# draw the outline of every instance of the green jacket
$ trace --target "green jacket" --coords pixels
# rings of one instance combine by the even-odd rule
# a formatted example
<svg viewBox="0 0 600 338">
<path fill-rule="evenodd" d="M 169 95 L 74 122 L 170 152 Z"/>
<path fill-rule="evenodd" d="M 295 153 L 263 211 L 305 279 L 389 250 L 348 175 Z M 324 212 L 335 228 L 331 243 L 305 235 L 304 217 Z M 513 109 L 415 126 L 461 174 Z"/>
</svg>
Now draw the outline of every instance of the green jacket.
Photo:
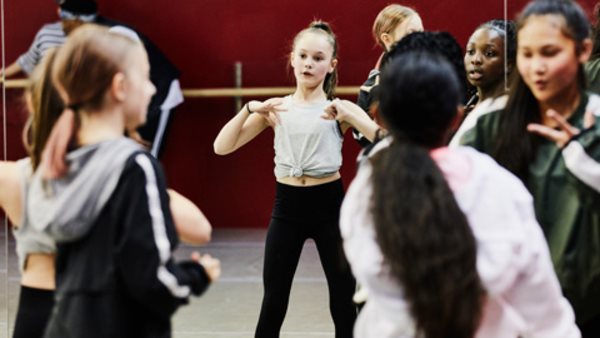
<svg viewBox="0 0 600 338">
<path fill-rule="evenodd" d="M 553 141 L 542 138 L 534 160 L 529 166 L 528 188 L 533 195 L 537 218 L 547 239 L 555 269 L 565 295 L 573 305 L 578 323 L 582 323 L 594 316 L 600 315 L 600 96 L 586 93 L 582 93 L 581 103 L 569 120 L 571 124 L 583 130 L 583 118 L 586 111 L 590 110 L 596 113 L 596 122 L 595 126 L 583 132 L 560 150 Z M 461 140 L 462 144 L 471 146 L 491 155 L 498 127 L 499 117 L 503 109 L 480 117 L 475 127 L 467 132 Z"/>
<path fill-rule="evenodd" d="M 600 94 L 600 58 L 590 61 L 585 64 L 584 69 L 588 82 L 588 90 L 596 94 Z"/>
</svg>

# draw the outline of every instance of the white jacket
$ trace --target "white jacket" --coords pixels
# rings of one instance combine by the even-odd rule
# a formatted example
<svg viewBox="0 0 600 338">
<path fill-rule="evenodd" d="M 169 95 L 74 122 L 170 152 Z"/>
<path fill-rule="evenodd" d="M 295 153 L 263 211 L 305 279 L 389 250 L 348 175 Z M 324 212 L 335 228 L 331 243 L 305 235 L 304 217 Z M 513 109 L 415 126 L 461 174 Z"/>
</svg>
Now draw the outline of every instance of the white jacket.
<svg viewBox="0 0 600 338">
<path fill-rule="evenodd" d="M 562 294 L 560 286 L 554 271 L 545 239 L 535 217 L 532 197 L 521 182 L 489 157 L 470 148 L 440 148 L 431 153 L 447 180 L 461 209 L 467 218 L 477 242 L 477 268 L 488 297 L 483 313 L 482 322 L 477 333 L 478 338 L 514 338 L 518 337 L 575 338 L 582 336 L 575 323 L 573 310 Z M 414 325 L 400 284 L 392 277 L 376 242 L 372 218 L 368 210 L 372 197 L 371 174 L 372 168 L 366 160 L 349 188 L 341 210 L 340 226 L 346 254 L 357 280 L 368 292 L 368 299 L 356 322 L 355 337 L 362 338 L 414 338 Z M 384 142 L 374 153 L 386 147 L 389 142 Z"/>
</svg>

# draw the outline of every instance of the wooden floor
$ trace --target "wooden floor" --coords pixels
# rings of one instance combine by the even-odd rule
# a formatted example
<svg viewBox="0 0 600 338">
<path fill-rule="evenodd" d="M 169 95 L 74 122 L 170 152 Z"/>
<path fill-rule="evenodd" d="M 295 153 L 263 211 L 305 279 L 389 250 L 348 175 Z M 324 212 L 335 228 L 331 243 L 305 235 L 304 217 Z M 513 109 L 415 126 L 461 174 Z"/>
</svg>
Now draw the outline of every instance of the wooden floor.
<svg viewBox="0 0 600 338">
<path fill-rule="evenodd" d="M 209 245 L 199 248 L 184 245 L 178 249 L 177 256 L 183 258 L 188 257 L 194 249 L 220 258 L 223 270 L 221 279 L 208 290 L 202 297 L 193 299 L 189 305 L 180 308 L 173 320 L 173 337 L 178 338 L 226 338 L 253 337 L 254 330 L 259 313 L 263 290 L 261 277 L 264 246 L 265 230 L 214 230 L 213 240 Z M 333 326 L 328 308 L 328 299 L 326 282 L 314 243 L 310 240 L 305 245 L 293 285 L 289 308 L 282 330 L 281 337 L 334 337 Z M 3 229 L 0 238 L 0 338 L 11 337 L 18 296 L 18 285 L 19 277 L 14 240 L 10 234 L 7 241 Z"/>
</svg>

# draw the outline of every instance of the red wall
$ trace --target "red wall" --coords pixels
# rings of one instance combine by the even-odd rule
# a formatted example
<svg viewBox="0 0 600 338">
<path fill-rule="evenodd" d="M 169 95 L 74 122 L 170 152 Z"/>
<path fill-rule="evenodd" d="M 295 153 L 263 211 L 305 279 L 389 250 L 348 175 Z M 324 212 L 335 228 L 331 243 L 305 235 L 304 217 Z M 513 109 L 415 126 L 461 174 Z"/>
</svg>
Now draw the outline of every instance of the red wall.
<svg viewBox="0 0 600 338">
<path fill-rule="evenodd" d="M 390 1 L 370 0 L 239 1 L 179 0 L 169 2 L 154 0 L 98 0 L 100 11 L 103 15 L 130 24 L 150 37 L 182 71 L 181 81 L 183 88 L 233 87 L 233 63 L 240 60 L 243 64 L 244 86 L 290 86 L 294 84 L 286 68 L 292 37 L 315 17 L 332 23 L 340 45 L 340 86 L 359 86 L 381 52 L 369 34 L 376 13 Z M 265 227 L 268 223 L 274 192 L 272 132 L 268 131 L 244 148 L 229 156 L 221 157 L 212 154 L 212 143 L 219 130 L 234 113 L 234 99 L 188 99 L 176 111 L 162 160 L 171 186 L 190 198 L 202 208 L 215 227 Z M 504 11 L 503 1 L 454 1 L 412 0 L 406 3 L 419 10 L 427 30 L 448 30 L 463 45 L 474 28 L 483 22 L 495 18 L 502 18 Z M 44 23 L 56 20 L 56 6 L 53 0 L 14 0 L 5 2 L 6 61 L 10 63 L 29 46 L 38 28 Z M 25 116 L 20 101 L 20 91 L 10 89 L 7 93 L 8 115 L 8 159 L 15 159 L 24 155 L 20 142 L 20 132 Z M 359 149 L 347 134 L 342 172 L 346 185 L 350 182 L 355 170 L 354 161 Z M 509 18 L 527 2 L 522 0 L 508 0 Z M 583 6 L 590 9 L 595 2 L 588 0 Z"/>
</svg>

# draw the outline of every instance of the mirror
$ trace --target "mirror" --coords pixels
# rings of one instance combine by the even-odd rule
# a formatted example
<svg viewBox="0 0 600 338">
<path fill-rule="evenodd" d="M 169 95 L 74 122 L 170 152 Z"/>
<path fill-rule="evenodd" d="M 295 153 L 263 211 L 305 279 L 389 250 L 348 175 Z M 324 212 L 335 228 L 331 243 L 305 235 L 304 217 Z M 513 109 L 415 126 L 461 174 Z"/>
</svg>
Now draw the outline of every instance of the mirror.
<svg viewBox="0 0 600 338">
<path fill-rule="evenodd" d="M 181 1 L 168 4 L 157 0 L 129 1 L 96 0 L 102 15 L 131 25 L 148 36 L 181 71 L 180 81 L 185 93 L 192 94 L 191 89 L 234 88 L 233 65 L 239 60 L 243 65 L 243 88 L 293 86 L 292 75 L 286 71 L 287 58 L 294 35 L 314 18 L 329 21 L 337 34 L 340 47 L 340 87 L 357 87 L 362 84 L 382 51 L 369 34 L 375 16 L 389 1 L 378 0 L 332 1 L 227 1 L 223 2 Z M 170 186 L 197 203 L 211 221 L 215 229 L 212 243 L 202 250 L 222 259 L 223 279 L 205 295 L 180 310 L 174 320 L 174 337 L 213 337 L 216 331 L 222 336 L 251 336 L 254 329 L 262 295 L 262 260 L 265 232 L 270 216 L 274 195 L 272 134 L 261 135 L 254 143 L 234 156 L 218 157 L 213 153 L 212 143 L 217 132 L 231 117 L 232 97 L 187 97 L 172 116 L 161 158 Z M 294 282 L 291 303 L 283 329 L 291 336 L 301 336 L 309 332 L 318 336 L 328 336 L 333 328 L 328 311 L 326 283 L 313 242 L 306 245 Z M 463 48 L 469 36 L 479 24 L 494 18 L 512 17 L 527 2 L 523 0 L 489 0 L 474 6 L 472 1 L 438 1 L 414 0 L 407 4 L 417 9 L 427 30 L 448 30 L 455 36 Z M 20 0 L 3 2 L 5 61 L 10 64 L 29 48 L 39 28 L 44 24 L 58 21 L 55 1 Z M 1 239 L 0 276 L 2 280 L 0 292 L 0 337 L 10 337 L 18 298 L 19 278 L 14 243 L 5 223 Z M 22 101 L 22 89 L 5 87 L 3 118 L 7 127 L 2 133 L 3 159 L 16 160 L 26 155 L 19 138 L 26 116 Z M 354 159 L 359 148 L 347 134 L 342 174 L 346 187 L 355 173 Z M 178 255 L 185 257 L 194 248 L 183 245 Z M 243 101 L 266 98 L 256 93 L 245 97 Z M 356 94 L 345 94 L 344 98 L 355 100 Z"/>
</svg>

